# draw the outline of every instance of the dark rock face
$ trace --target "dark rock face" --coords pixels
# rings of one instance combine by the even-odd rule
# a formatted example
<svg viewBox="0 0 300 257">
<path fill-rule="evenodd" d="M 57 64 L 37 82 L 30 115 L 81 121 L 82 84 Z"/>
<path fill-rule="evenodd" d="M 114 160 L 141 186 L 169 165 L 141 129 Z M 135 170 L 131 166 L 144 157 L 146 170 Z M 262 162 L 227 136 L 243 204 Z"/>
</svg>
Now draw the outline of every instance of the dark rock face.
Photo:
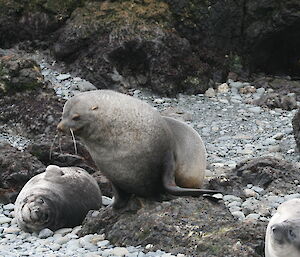
<svg viewBox="0 0 300 257">
<path fill-rule="evenodd" d="M 99 88 L 123 89 L 129 87 L 148 87 L 161 94 L 173 95 L 179 92 L 202 93 L 208 88 L 209 79 L 212 79 L 211 84 L 224 81 L 229 71 L 236 72 L 242 78 L 246 77 L 252 72 L 263 72 L 280 75 L 284 74 L 300 77 L 299 51 L 300 35 L 300 17 L 299 12 L 300 4 L 298 0 L 290 0 L 279 2 L 274 0 L 254 1 L 222 1 L 218 0 L 210 1 L 183 0 L 141 1 L 130 0 L 124 1 L 101 1 L 95 2 L 70 0 L 66 1 L 49 0 L 45 1 L 25 1 L 1 0 L 0 7 L 4 10 L 0 15 L 0 33 L 7 36 L 0 38 L 0 46 L 7 47 L 21 40 L 31 40 L 36 47 L 45 47 L 37 41 L 42 40 L 53 43 L 52 51 L 55 57 L 68 63 L 73 71 L 92 82 Z"/>
<path fill-rule="evenodd" d="M 298 150 L 299 152 L 300 150 L 300 111 L 298 108 L 298 110 L 293 118 L 292 123 L 294 136 Z"/>
<path fill-rule="evenodd" d="M 300 13 L 299 15 L 300 2 L 296 0 L 290 0 L 282 2 L 264 0 L 266 1 L 246 1 L 245 10 L 246 10 L 245 25 L 245 36 L 248 41 L 247 47 L 250 49 L 250 62 L 254 69 L 261 70 L 273 73 L 286 73 L 299 76 L 300 70 L 299 62 L 300 52 L 299 45 L 300 41 L 299 37 L 300 21 Z"/>
<path fill-rule="evenodd" d="M 80 75 L 88 79 L 99 88 L 126 87 L 142 87 L 146 86 L 161 94 L 172 95 L 178 92 L 188 91 L 192 93 L 203 93 L 208 87 L 208 78 L 207 73 L 209 69 L 206 63 L 201 61 L 193 52 L 190 43 L 186 39 L 179 36 L 176 31 L 172 31 L 170 13 L 166 4 L 155 1 L 149 1 L 145 3 L 133 3 L 126 1 L 122 3 L 117 2 L 109 3 L 91 3 L 82 8 L 75 11 L 65 27 L 60 31 L 59 41 L 53 46 L 53 53 L 57 58 L 69 61 L 76 61 L 69 67 L 79 71 Z M 132 17 L 124 24 L 121 14 Z M 127 9 L 129 4 L 133 5 L 132 9 Z"/>
<path fill-rule="evenodd" d="M 1 110 L 0 123 L 5 124 L 9 129 L 22 136 L 33 138 L 38 135 L 42 135 L 45 137 L 54 139 L 56 132 L 56 125 L 60 119 L 63 106 L 63 102 L 53 95 L 53 93 L 45 90 L 44 92 L 38 90 L 34 91 L 19 93 L 12 96 L 5 96 L 0 99 Z"/>
<path fill-rule="evenodd" d="M 84 0 L 65 0 L 67 1 L 53 0 L 22 1 L 14 0 L 0 0 L 0 7 L 0 47 L 7 48 L 11 47 L 13 44 L 23 40 L 46 39 L 49 37 L 49 33 L 51 33 L 61 26 L 75 8 L 83 3 Z"/>
<path fill-rule="evenodd" d="M 182 198 L 160 203 L 147 201 L 143 202 L 143 208 L 133 211 L 133 209 L 122 212 L 117 212 L 108 207 L 100 209 L 97 216 L 91 212 L 87 215 L 83 225 L 82 234 L 93 233 L 97 232 L 101 233 L 105 232 L 107 238 L 113 243 L 119 245 L 143 245 L 152 244 L 155 246 L 150 250 L 162 249 L 175 254 L 182 253 L 192 256 L 261 256 L 263 249 L 263 242 L 265 227 L 265 223 L 251 224 L 242 224 L 237 222 L 231 215 L 224 205 L 214 203 L 202 198 Z"/>
<path fill-rule="evenodd" d="M 14 198 L 22 188 L 29 179 L 38 174 L 45 171 L 45 166 L 35 157 L 28 153 L 19 151 L 7 144 L 0 144 L 0 202 L 5 202 L 14 201 Z"/>
</svg>

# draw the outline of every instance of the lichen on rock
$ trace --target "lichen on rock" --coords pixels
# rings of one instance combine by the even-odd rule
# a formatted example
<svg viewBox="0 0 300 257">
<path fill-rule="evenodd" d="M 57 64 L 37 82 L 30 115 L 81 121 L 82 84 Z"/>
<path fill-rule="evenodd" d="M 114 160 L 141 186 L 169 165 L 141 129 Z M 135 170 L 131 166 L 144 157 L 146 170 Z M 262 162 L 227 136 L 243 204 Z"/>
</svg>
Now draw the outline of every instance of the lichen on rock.
<svg viewBox="0 0 300 257">
<path fill-rule="evenodd" d="M 44 86 L 43 76 L 39 66 L 34 60 L 22 57 L 15 54 L 3 55 L 0 54 L 0 92 L 4 94 L 17 92 L 19 91 L 30 90 Z"/>
</svg>

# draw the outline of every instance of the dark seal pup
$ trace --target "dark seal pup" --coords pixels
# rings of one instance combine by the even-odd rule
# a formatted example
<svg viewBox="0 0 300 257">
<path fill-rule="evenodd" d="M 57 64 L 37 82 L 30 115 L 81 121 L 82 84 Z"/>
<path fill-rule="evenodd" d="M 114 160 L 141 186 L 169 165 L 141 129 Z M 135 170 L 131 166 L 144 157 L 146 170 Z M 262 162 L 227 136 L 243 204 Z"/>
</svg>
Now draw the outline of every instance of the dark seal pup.
<svg viewBox="0 0 300 257">
<path fill-rule="evenodd" d="M 269 223 L 266 231 L 265 246 L 265 257 L 300 257 L 300 199 L 292 199 L 283 203 L 278 207 L 277 211 L 271 219 Z"/>
<path fill-rule="evenodd" d="M 76 167 L 60 167 L 53 165 L 49 165 L 45 172 L 37 175 L 29 180 L 22 189 L 17 198 L 15 204 L 15 217 L 18 224 L 22 230 L 29 232 L 39 231 L 45 228 L 48 228 L 54 231 L 60 228 L 67 227 L 73 227 L 81 224 L 86 215 L 89 210 L 96 210 L 100 208 L 102 204 L 101 192 L 95 179 L 83 169 Z"/>
<path fill-rule="evenodd" d="M 58 130 L 66 132 L 72 130 L 76 136 L 80 137 L 100 170 L 112 183 L 114 191 L 114 208 L 120 208 L 125 206 L 130 195 L 135 194 L 143 197 L 154 196 L 163 192 L 167 192 L 174 195 L 185 195 L 198 196 L 205 193 L 216 193 L 216 191 L 199 189 L 203 183 L 206 165 L 206 152 L 204 144 L 196 131 L 184 123 L 171 118 L 161 116 L 159 112 L 146 103 L 127 95 L 108 90 L 97 90 L 78 94 L 67 101 L 63 110 L 62 120 L 58 125 Z"/>
</svg>

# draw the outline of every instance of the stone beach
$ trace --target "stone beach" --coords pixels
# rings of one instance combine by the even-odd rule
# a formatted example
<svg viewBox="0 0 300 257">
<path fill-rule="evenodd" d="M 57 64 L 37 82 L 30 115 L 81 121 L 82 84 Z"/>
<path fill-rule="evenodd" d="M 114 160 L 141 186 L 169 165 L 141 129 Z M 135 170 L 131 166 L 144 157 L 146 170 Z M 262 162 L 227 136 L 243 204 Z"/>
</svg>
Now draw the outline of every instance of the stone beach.
<svg viewBox="0 0 300 257">
<path fill-rule="evenodd" d="M 265 156 L 271 156 L 293 162 L 296 166 L 300 166 L 298 154 L 295 145 L 291 120 L 297 110 L 288 111 L 280 109 L 270 109 L 254 105 L 253 101 L 259 98 L 267 91 L 272 89 L 257 88 L 246 90 L 250 84 L 246 82 L 237 82 L 230 80 L 215 89 L 210 88 L 205 94 L 191 95 L 178 94 L 177 98 L 160 97 L 145 90 L 128 89 L 129 93 L 149 103 L 164 114 L 184 121 L 197 130 L 204 140 L 208 154 L 207 178 L 225 175 L 242 160 Z M 0 256 L 8 257 L 13 256 L 84 256 L 89 257 L 104 256 L 126 256 L 130 257 L 155 256 L 177 256 L 160 251 L 152 252 L 146 247 L 115 247 L 102 235 L 92 234 L 79 238 L 78 233 L 80 226 L 72 229 L 62 229 L 55 232 L 45 229 L 38 233 L 31 234 L 20 231 L 13 218 L 14 204 L 0 205 Z M 261 187 L 249 184 L 243 189 L 245 199 L 232 195 L 222 195 L 223 201 L 233 216 L 237 218 L 237 222 L 252 222 L 268 220 L 281 202 L 294 198 L 300 198 L 300 181 L 294 181 L 296 186 L 289 195 L 280 195 L 267 192 Z M 70 74 L 63 74 L 53 68 L 49 61 L 44 59 L 42 55 L 36 54 L 32 57 L 39 63 L 45 80 L 49 82 L 48 86 L 54 89 L 57 95 L 62 98 L 67 99 L 78 92 L 97 89 L 90 83 L 78 77 L 74 77 Z M 26 148 L 26 143 L 29 139 L 4 134 L 0 134 L 0 142 L 8 142 L 13 146 L 21 150 Z M 178 253 L 178 257 L 184 255 Z"/>
</svg>

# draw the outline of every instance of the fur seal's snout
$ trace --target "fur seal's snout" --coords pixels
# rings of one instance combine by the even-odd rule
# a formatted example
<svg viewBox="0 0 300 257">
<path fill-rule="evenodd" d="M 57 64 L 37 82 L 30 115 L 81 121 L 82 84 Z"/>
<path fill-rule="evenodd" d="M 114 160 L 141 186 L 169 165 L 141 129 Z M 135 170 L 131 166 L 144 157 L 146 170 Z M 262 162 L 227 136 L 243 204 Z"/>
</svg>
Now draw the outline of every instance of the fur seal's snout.
<svg viewBox="0 0 300 257">
<path fill-rule="evenodd" d="M 114 194 L 114 200 L 113 207 L 118 208 L 125 206 L 131 194 L 146 197 L 156 196 L 165 192 L 175 195 L 198 196 L 204 194 L 218 193 L 212 190 L 200 189 L 204 181 L 206 165 L 206 149 L 200 136 L 193 128 L 184 123 L 168 117 L 161 116 L 159 112 L 148 104 L 133 97 L 109 90 L 96 90 L 78 94 L 66 102 L 63 111 L 62 120 L 57 126 L 59 130 L 68 131 L 73 131 L 75 135 L 81 138 L 99 169 L 112 183 Z"/>
<path fill-rule="evenodd" d="M 63 122 L 60 122 L 57 126 L 57 130 L 60 132 L 65 132 L 65 128 L 63 124 Z"/>
</svg>

